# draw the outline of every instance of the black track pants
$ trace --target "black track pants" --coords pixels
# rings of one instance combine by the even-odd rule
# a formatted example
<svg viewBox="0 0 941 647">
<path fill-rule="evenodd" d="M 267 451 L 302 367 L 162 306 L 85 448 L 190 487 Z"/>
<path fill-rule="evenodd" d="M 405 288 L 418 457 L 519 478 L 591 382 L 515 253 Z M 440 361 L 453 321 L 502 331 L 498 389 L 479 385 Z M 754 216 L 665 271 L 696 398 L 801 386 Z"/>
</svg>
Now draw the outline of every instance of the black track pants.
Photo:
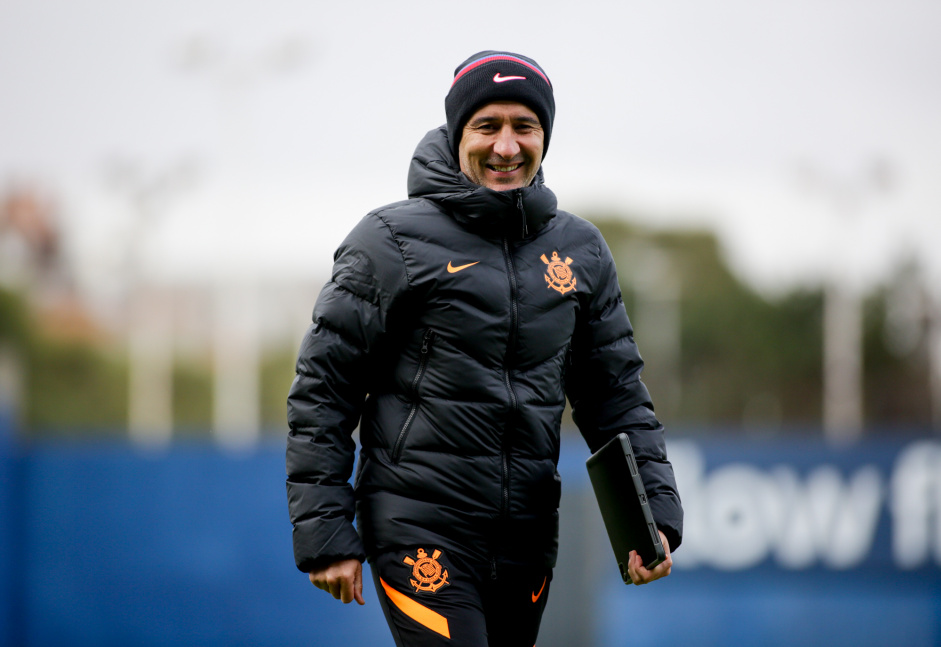
<svg viewBox="0 0 941 647">
<path fill-rule="evenodd" d="M 432 544 L 384 553 L 373 560 L 371 568 L 379 599 L 397 647 L 533 647 L 548 595 L 552 574 L 551 569 L 511 566 L 496 562 L 478 563 L 452 551 L 444 552 Z"/>
</svg>

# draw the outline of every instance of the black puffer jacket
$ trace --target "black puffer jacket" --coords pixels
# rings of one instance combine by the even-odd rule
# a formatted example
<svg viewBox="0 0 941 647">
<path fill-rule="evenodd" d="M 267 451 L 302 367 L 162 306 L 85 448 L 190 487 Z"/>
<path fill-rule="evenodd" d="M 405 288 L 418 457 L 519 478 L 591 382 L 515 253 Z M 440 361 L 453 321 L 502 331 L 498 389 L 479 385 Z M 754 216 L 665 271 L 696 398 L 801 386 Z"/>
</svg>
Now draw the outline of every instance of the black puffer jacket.
<svg viewBox="0 0 941 647">
<path fill-rule="evenodd" d="M 297 360 L 297 374 L 288 399 L 287 488 L 297 567 L 304 572 L 343 557 L 362 557 L 403 545 L 459 546 L 476 557 L 550 566 L 555 564 L 558 530 L 560 421 L 567 393 L 578 426 L 593 452 L 620 431 L 629 431 L 654 512 L 673 549 L 682 541 L 682 511 L 662 434 L 640 375 L 642 364 L 621 299 L 612 257 L 598 230 L 588 222 L 557 209 L 555 196 L 543 183 L 541 170 L 531 187 L 501 193 L 471 183 L 456 169 L 443 127 L 430 132 L 418 146 L 409 170 L 409 199 L 368 213 L 336 251 L 332 280 L 322 290 Z M 350 436 L 359 421 L 362 448 L 354 488 L 349 485 L 356 445 Z M 354 501 L 360 536 L 353 527 Z"/>
</svg>

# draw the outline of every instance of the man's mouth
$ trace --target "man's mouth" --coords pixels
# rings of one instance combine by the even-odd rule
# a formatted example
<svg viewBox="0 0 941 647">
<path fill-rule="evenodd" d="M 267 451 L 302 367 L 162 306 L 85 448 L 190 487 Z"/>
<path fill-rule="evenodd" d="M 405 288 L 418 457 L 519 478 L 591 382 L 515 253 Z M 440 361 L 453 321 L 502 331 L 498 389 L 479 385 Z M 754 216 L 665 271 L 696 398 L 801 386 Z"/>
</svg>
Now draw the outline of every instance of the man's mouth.
<svg viewBox="0 0 941 647">
<path fill-rule="evenodd" d="M 488 164 L 487 167 L 498 172 L 505 173 L 511 172 L 516 170 L 522 166 L 522 163 L 516 163 L 518 164 L 503 166 L 505 165 L 498 165 Z"/>
</svg>

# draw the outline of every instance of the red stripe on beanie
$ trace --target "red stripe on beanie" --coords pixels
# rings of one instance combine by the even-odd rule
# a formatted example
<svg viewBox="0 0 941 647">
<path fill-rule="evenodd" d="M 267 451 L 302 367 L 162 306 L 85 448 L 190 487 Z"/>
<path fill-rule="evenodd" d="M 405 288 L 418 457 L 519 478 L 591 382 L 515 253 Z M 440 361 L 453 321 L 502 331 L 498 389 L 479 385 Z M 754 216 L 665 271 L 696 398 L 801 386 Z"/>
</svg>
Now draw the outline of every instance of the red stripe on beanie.
<svg viewBox="0 0 941 647">
<path fill-rule="evenodd" d="M 549 80 L 543 72 L 533 65 L 521 59 L 515 57 L 504 55 L 495 55 L 482 58 L 472 62 L 459 71 L 455 76 L 452 82 L 452 86 L 464 75 L 474 69 L 486 63 L 498 60 L 504 60 L 514 62 L 522 65 L 530 69 L 539 75 L 551 87 Z"/>
</svg>

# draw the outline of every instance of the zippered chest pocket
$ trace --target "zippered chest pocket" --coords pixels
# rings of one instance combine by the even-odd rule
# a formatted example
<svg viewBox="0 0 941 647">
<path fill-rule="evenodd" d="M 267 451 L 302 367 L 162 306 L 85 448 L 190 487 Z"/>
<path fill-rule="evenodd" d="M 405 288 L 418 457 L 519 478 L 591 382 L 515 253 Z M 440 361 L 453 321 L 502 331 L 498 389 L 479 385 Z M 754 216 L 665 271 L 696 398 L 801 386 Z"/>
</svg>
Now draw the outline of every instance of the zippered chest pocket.
<svg viewBox="0 0 941 647">
<path fill-rule="evenodd" d="M 392 449 L 391 458 L 394 465 L 399 462 L 409 430 L 418 410 L 420 402 L 419 387 L 424 376 L 434 340 L 435 334 L 433 330 L 429 329 L 423 334 L 418 367 L 411 383 L 410 388 L 412 402 L 406 418 L 399 432 Z"/>
</svg>

